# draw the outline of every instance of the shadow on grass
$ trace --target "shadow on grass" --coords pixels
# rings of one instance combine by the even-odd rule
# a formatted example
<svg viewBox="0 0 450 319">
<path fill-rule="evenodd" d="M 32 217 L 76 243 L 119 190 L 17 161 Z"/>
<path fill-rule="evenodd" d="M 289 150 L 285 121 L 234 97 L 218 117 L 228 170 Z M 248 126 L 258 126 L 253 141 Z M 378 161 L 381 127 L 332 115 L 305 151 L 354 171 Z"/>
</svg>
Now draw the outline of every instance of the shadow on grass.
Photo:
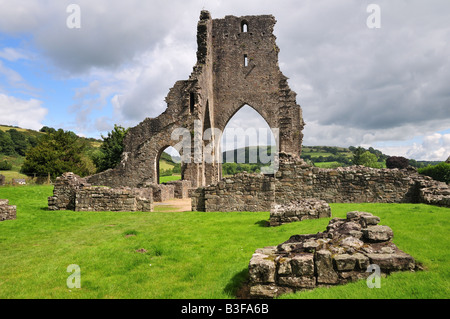
<svg viewBox="0 0 450 319">
<path fill-rule="evenodd" d="M 246 268 L 241 271 L 235 274 L 231 279 L 224 289 L 225 293 L 238 299 L 250 299 L 249 297 L 248 274 L 248 269 Z"/>
<path fill-rule="evenodd" d="M 270 222 L 267 220 L 261 220 L 257 222 L 256 221 L 255 225 L 259 225 L 261 227 L 268 227 L 270 226 Z"/>
</svg>

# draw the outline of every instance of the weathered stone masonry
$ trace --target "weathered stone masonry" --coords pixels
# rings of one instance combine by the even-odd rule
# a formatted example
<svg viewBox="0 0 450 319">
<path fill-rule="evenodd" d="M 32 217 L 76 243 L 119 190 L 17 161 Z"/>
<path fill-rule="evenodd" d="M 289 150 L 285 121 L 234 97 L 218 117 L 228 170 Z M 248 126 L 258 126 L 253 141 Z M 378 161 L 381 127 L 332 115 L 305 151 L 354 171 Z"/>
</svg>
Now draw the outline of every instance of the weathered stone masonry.
<svg viewBox="0 0 450 319">
<path fill-rule="evenodd" d="M 55 181 L 53 196 L 48 198 L 48 210 L 55 210 L 93 211 L 123 211 L 127 212 L 140 211 L 150 212 L 153 211 L 153 188 L 118 188 L 98 187 L 92 186 L 84 179 L 72 173 L 65 173 Z"/>
<path fill-rule="evenodd" d="M 399 249 L 391 240 L 394 235 L 392 229 L 387 226 L 378 225 L 381 219 L 369 213 L 352 211 L 348 213 L 346 219 L 335 218 L 330 221 L 325 231 L 317 234 L 292 236 L 289 240 L 279 245 L 256 250 L 249 263 L 249 276 L 250 296 L 254 298 L 272 298 L 284 293 L 289 293 L 323 286 L 338 285 L 367 278 L 373 271 L 367 271 L 370 265 L 377 265 L 383 275 L 396 271 L 413 271 L 417 268 L 414 258 Z"/>
<path fill-rule="evenodd" d="M 331 203 L 354 203 L 358 202 L 381 203 L 425 203 L 450 207 L 450 189 L 447 184 L 435 181 L 412 170 L 384 169 L 374 169 L 361 166 L 357 166 L 333 169 L 324 169 L 310 166 L 301 160 L 295 160 L 287 154 L 280 154 L 280 168 L 273 177 L 242 173 L 211 186 L 200 188 L 194 192 L 192 202 L 193 210 L 212 212 L 213 211 L 270 211 L 272 203 L 281 204 L 286 204 L 308 198 L 315 198 Z"/>
<path fill-rule="evenodd" d="M 11 220 L 17 219 L 16 218 L 16 206 L 12 205 L 9 205 L 9 200 L 4 199 L 0 199 L 0 221 Z"/>
<path fill-rule="evenodd" d="M 289 88 L 286 78 L 279 69 L 278 60 L 279 49 L 273 31 L 276 20 L 272 15 L 250 16 L 237 17 L 229 15 L 222 19 L 212 19 L 209 12 L 202 10 L 197 29 L 197 62 L 188 80 L 176 82 L 166 97 L 167 110 L 156 118 L 148 118 L 128 132 L 124 140 L 124 150 L 121 163 L 115 168 L 87 178 L 89 184 L 116 187 L 147 187 L 152 184 L 158 184 L 159 160 L 162 151 L 169 146 L 176 147 L 182 157 L 182 180 L 190 181 L 193 188 L 219 183 L 222 173 L 220 161 L 221 153 L 218 148 L 221 138 L 214 130 L 211 139 L 204 135 L 207 129 L 218 129 L 223 132 L 227 124 L 234 114 L 245 105 L 253 107 L 266 121 L 272 129 L 279 129 L 279 149 L 299 158 L 301 153 L 303 122 L 301 109 L 296 100 L 296 93 Z M 178 145 L 179 139 L 173 140 L 171 136 L 175 128 L 185 128 L 196 138 L 200 138 L 200 143 L 193 143 L 189 154 L 184 154 Z M 206 162 L 203 156 L 209 143 L 214 150 L 212 162 Z M 200 152 L 196 159 L 193 152 Z"/>
</svg>

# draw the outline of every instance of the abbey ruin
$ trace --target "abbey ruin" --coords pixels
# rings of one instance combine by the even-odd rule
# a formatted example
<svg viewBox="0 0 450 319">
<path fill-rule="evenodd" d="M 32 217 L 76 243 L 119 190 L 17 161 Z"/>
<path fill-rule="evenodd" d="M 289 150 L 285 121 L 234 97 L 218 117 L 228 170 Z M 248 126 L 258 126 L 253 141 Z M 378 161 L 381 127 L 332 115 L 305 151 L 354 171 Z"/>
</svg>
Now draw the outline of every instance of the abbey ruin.
<svg viewBox="0 0 450 319">
<path fill-rule="evenodd" d="M 381 202 L 396 203 L 407 202 L 428 203 L 450 207 L 450 189 L 447 184 L 437 182 L 412 170 L 373 169 L 357 166 L 347 168 L 325 169 L 310 166 L 300 159 L 304 124 L 301 107 L 296 103 L 296 93 L 291 90 L 278 64 L 279 49 L 273 32 L 276 19 L 270 15 L 236 17 L 228 16 L 222 19 L 212 19 L 209 11 L 202 11 L 197 29 L 197 62 L 188 80 L 176 82 L 166 97 L 167 110 L 156 118 L 148 118 L 135 127 L 130 129 L 125 138 L 121 163 L 115 168 L 86 178 L 81 182 L 71 176 L 64 176 L 55 186 L 54 196 L 49 199 L 49 208 L 55 210 L 61 209 L 100 210 L 111 206 L 106 204 L 108 198 L 124 198 L 130 203 L 117 210 L 152 210 L 152 202 L 176 196 L 180 198 L 192 197 L 192 209 L 198 211 L 269 211 L 273 204 L 286 204 L 308 198 L 314 198 L 328 202 Z M 273 174 L 240 174 L 223 180 L 220 145 L 221 135 L 230 119 L 245 105 L 249 105 L 261 115 L 273 131 L 277 130 L 278 170 Z M 162 152 L 171 145 L 181 154 L 182 181 L 164 185 L 159 185 L 159 162 Z M 93 185 L 124 189 L 116 192 L 92 187 Z M 189 141 L 189 145 L 181 143 L 182 139 Z"/>
</svg>

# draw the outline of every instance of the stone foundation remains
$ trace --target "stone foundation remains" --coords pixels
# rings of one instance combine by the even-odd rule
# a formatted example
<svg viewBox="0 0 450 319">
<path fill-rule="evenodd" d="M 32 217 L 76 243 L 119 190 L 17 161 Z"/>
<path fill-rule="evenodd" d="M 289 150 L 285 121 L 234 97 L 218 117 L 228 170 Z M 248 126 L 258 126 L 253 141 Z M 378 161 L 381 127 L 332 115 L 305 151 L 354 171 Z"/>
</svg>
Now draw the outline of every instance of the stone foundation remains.
<svg viewBox="0 0 450 319">
<path fill-rule="evenodd" d="M 280 153 L 280 162 L 279 169 L 274 176 L 266 176 L 255 174 L 241 173 L 229 178 L 214 185 L 197 189 L 194 193 L 192 201 L 193 210 L 210 212 L 219 211 L 270 211 L 273 203 L 281 205 L 309 198 L 316 198 L 331 203 L 425 203 L 450 207 L 450 189 L 448 185 L 434 180 L 430 177 L 418 174 L 414 169 L 377 169 L 361 166 L 343 167 L 335 169 L 326 169 L 310 166 L 302 160 L 297 160 L 289 155 Z"/>
<path fill-rule="evenodd" d="M 177 180 L 179 181 L 175 181 L 167 182 L 166 185 L 173 185 L 174 187 L 174 198 L 179 199 L 186 199 L 191 197 L 190 195 L 190 191 L 192 188 L 192 184 L 190 181 L 184 180 Z"/>
<path fill-rule="evenodd" d="M 130 212 L 140 211 L 147 212 L 152 212 L 153 210 L 152 189 L 141 189 L 121 188 L 115 189 L 103 187 L 84 187 L 76 192 L 75 199 L 75 211 L 107 211 Z"/>
<path fill-rule="evenodd" d="M 65 173 L 55 181 L 53 196 L 48 198 L 48 210 L 55 210 L 93 211 L 124 211 L 128 212 L 141 211 L 149 212 L 153 211 L 153 188 L 115 188 L 92 186 L 84 179 L 72 173 Z"/>
<path fill-rule="evenodd" d="M 331 209 L 328 203 L 324 201 L 319 200 L 315 199 L 307 199 L 299 201 L 295 201 L 285 204 L 274 204 L 270 211 L 270 226 L 277 226 L 288 223 L 310 219 L 328 218 L 331 217 Z"/>
<path fill-rule="evenodd" d="M 175 186 L 173 185 L 166 185 L 162 184 L 158 185 L 154 184 L 150 186 L 152 188 L 153 192 L 153 198 L 155 202 L 162 202 L 175 198 Z"/>
<path fill-rule="evenodd" d="M 16 206 L 10 205 L 9 204 L 9 200 L 4 199 L 0 199 L 0 222 L 3 221 L 8 220 L 12 220 L 16 219 Z"/>
<path fill-rule="evenodd" d="M 390 227 L 378 225 L 380 221 L 378 217 L 366 212 L 349 212 L 346 219 L 335 218 L 330 221 L 325 232 L 314 235 L 296 235 L 280 245 L 256 250 L 249 263 L 249 278 L 250 294 L 252 298 L 271 298 L 284 294 L 322 286 L 338 285 L 366 278 L 373 273 L 367 269 L 371 265 L 376 265 L 380 268 L 381 274 L 389 274 L 395 271 L 413 271 L 416 267 L 414 258 L 398 249 L 391 241 L 393 233 Z"/>
</svg>

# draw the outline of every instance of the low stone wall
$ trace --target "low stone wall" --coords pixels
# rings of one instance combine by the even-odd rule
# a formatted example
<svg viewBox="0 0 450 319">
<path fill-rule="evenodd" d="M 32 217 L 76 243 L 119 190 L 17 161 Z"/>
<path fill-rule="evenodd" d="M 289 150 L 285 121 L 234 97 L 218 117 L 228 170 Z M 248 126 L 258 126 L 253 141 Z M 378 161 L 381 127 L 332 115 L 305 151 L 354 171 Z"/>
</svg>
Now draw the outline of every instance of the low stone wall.
<svg viewBox="0 0 450 319">
<path fill-rule="evenodd" d="M 113 211 L 132 212 L 137 211 L 152 212 L 153 210 L 152 189 L 141 189 L 137 190 L 129 188 L 118 188 L 96 187 L 85 187 L 76 191 L 75 206 L 75 211 Z"/>
<path fill-rule="evenodd" d="M 226 179 L 217 184 L 198 189 L 193 194 L 193 210 L 210 212 L 217 211 L 270 211 L 272 204 L 284 204 L 309 198 L 316 198 L 331 203 L 431 203 L 449 207 L 450 197 L 450 190 L 447 184 L 435 181 L 428 176 L 420 175 L 413 169 L 376 169 L 359 166 L 345 167 L 334 169 L 324 169 L 310 166 L 303 161 L 292 160 L 287 154 L 280 155 L 280 167 L 274 176 L 264 176 L 260 174 L 252 174 L 242 173 Z M 430 189 L 420 191 L 425 188 Z"/>
<path fill-rule="evenodd" d="M 9 200 L 5 199 L 0 199 L 0 221 L 11 220 L 17 219 L 16 218 L 16 206 L 12 205 L 9 205 Z"/>
<path fill-rule="evenodd" d="M 0 174 L 0 186 L 2 186 L 6 184 L 6 178 L 5 176 Z"/>
<path fill-rule="evenodd" d="M 389 274 L 395 271 L 414 271 L 416 267 L 414 258 L 398 249 L 392 242 L 393 234 L 391 227 L 377 225 L 381 221 L 378 217 L 366 212 L 349 212 L 346 219 L 335 218 L 330 221 L 325 232 L 314 235 L 296 235 L 280 245 L 256 250 L 249 263 L 249 275 L 250 297 L 255 298 L 271 298 L 284 294 L 322 286 L 338 285 L 366 278 L 373 273 L 367 270 L 371 264 L 378 266 L 381 274 Z"/>
<path fill-rule="evenodd" d="M 68 172 L 57 178 L 54 184 L 53 196 L 48 198 L 48 210 L 75 210 L 75 200 L 77 191 L 82 188 L 87 186 L 91 186 L 85 179 L 73 173 Z"/>
<path fill-rule="evenodd" d="M 151 188 L 153 189 L 153 198 L 155 202 L 162 202 L 170 200 L 175 198 L 175 186 L 173 185 L 159 184 L 152 184 Z"/>
<path fill-rule="evenodd" d="M 192 195 L 192 203 L 193 211 L 204 211 L 208 212 L 221 211 L 248 211 L 252 212 L 263 211 L 269 211 L 275 200 L 275 181 L 273 178 L 259 174 L 240 173 L 230 178 L 225 179 L 214 185 L 197 189 Z"/>
<path fill-rule="evenodd" d="M 450 187 L 445 183 L 440 182 L 436 183 L 436 182 L 423 181 L 421 184 L 422 188 L 419 191 L 419 197 L 421 202 L 434 205 L 446 207 L 450 207 Z"/>
<path fill-rule="evenodd" d="M 53 196 L 48 198 L 48 210 L 55 210 L 93 211 L 124 211 L 128 212 L 139 211 L 144 211 L 149 212 L 153 211 L 153 188 L 115 188 L 92 186 L 84 179 L 72 173 L 65 173 L 55 181 Z"/>
<path fill-rule="evenodd" d="M 331 217 L 331 209 L 328 203 L 324 201 L 315 199 L 306 199 L 299 201 L 295 201 L 285 204 L 273 204 L 270 213 L 270 226 L 277 226 L 288 223 L 310 219 L 328 218 Z"/>
<path fill-rule="evenodd" d="M 192 185 L 191 181 L 184 180 L 180 180 L 176 181 L 173 181 L 165 183 L 168 185 L 173 185 L 174 187 L 174 197 L 178 199 L 183 199 L 190 198 L 190 192 L 188 192 L 192 189 Z"/>
</svg>

